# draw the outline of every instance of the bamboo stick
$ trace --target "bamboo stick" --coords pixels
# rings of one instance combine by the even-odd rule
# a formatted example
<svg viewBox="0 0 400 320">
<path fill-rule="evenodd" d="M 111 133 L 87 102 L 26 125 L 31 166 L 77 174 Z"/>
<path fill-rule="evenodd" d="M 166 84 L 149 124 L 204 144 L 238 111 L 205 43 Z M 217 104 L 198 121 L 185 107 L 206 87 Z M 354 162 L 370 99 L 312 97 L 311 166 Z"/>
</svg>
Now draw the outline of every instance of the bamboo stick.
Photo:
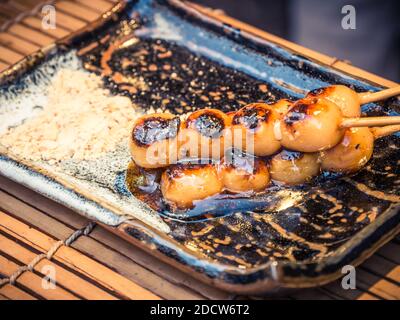
<svg viewBox="0 0 400 320">
<path fill-rule="evenodd" d="M 376 139 L 377 139 L 388 136 L 395 133 L 400 131 L 400 125 L 391 125 L 393 126 L 378 127 L 372 128 L 370 129 Z"/>
<path fill-rule="evenodd" d="M 341 123 L 340 126 L 341 128 L 362 127 L 376 127 L 392 125 L 399 125 L 400 123 L 400 116 L 387 116 L 385 117 L 373 117 L 351 118 L 344 118 Z"/>
<path fill-rule="evenodd" d="M 400 86 L 395 87 L 383 90 L 378 92 L 373 92 L 375 93 L 369 92 L 359 93 L 360 101 L 361 104 L 365 104 L 378 101 L 385 100 L 392 97 L 400 95 Z"/>
</svg>

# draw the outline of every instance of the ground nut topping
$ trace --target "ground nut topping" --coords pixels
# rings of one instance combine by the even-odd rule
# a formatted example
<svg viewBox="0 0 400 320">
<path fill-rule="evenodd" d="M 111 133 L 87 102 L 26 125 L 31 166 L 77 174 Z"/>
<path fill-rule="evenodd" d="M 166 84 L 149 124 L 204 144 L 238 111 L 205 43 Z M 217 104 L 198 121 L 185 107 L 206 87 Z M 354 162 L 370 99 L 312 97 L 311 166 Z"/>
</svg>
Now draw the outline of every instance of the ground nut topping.
<svg viewBox="0 0 400 320">
<path fill-rule="evenodd" d="M 112 96 L 109 91 L 102 87 L 102 80 L 99 76 L 83 71 L 64 69 L 59 72 L 54 81 L 48 88 L 48 102 L 36 116 L 28 119 L 19 126 L 9 129 L 0 139 L 0 143 L 16 155 L 32 161 L 46 161 L 53 163 L 69 159 L 79 160 L 84 159 L 94 159 L 114 150 L 118 143 L 128 140 L 132 124 L 137 115 L 136 109 L 132 104 L 129 98 L 121 96 Z"/>
</svg>

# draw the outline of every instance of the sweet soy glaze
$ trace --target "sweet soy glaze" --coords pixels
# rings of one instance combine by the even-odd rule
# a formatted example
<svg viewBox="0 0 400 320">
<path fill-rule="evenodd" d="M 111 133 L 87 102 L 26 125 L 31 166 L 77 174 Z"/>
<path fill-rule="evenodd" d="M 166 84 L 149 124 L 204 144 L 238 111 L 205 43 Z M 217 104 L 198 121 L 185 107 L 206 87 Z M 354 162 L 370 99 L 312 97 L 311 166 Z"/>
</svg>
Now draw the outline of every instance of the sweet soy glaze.
<svg viewBox="0 0 400 320">
<path fill-rule="evenodd" d="M 211 60 L 193 53 L 183 46 L 161 39 L 135 36 L 135 30 L 142 28 L 140 18 L 129 22 L 123 22 L 114 34 L 109 32 L 95 42 L 84 44 L 79 53 L 86 69 L 103 76 L 105 85 L 113 92 L 126 95 L 147 114 L 169 111 L 176 115 L 190 113 L 202 108 L 214 108 L 226 112 L 236 111 L 251 103 L 273 103 L 282 99 L 293 99 L 284 92 L 266 83 L 241 72 L 217 63 Z M 126 186 L 132 194 L 155 210 L 171 218 L 184 219 L 179 221 L 207 221 L 217 216 L 226 216 L 247 212 L 283 212 L 297 203 L 301 203 L 315 191 L 324 186 L 335 185 L 335 181 L 343 175 L 335 173 L 324 173 L 308 183 L 293 187 L 284 186 L 274 182 L 251 193 L 238 193 L 225 189 L 220 194 L 198 202 L 188 209 L 177 208 L 166 202 L 161 193 L 160 180 L 165 169 L 142 169 L 130 163 L 125 179 Z M 274 180 L 275 173 L 271 168 L 272 163 L 279 167 L 279 159 L 293 159 L 293 161 L 308 162 L 299 153 L 286 151 L 283 155 L 278 151 L 276 155 L 259 159 L 270 167 L 270 179 Z M 333 197 L 329 197 L 332 201 L 336 202 Z M 316 169 L 309 168 L 310 172 Z"/>
<path fill-rule="evenodd" d="M 216 109 L 202 109 L 190 114 L 185 120 L 168 113 L 157 113 L 140 117 L 134 123 L 130 141 L 130 152 L 137 169 L 133 171 L 136 176 L 130 184 L 132 193 L 162 191 L 157 193 L 156 203 L 166 205 L 157 207 L 158 211 L 166 209 L 174 214 L 187 211 L 199 211 L 198 207 L 202 206 L 210 209 L 209 200 L 223 202 L 233 194 L 237 198 L 250 198 L 259 194 L 267 193 L 271 185 L 299 187 L 314 180 L 321 172 L 321 168 L 340 173 L 358 171 L 371 159 L 374 143 L 374 136 L 370 128 L 358 128 L 343 130 L 342 134 L 335 137 L 336 143 L 327 142 L 335 147 L 324 149 L 317 147 L 320 152 L 303 153 L 283 149 L 279 141 L 274 139 L 274 126 L 279 114 L 271 104 L 249 104 L 235 113 L 226 114 Z M 246 150 L 231 147 L 237 145 L 235 140 L 226 147 L 224 142 L 231 141 L 230 134 L 237 128 L 240 133 L 250 133 L 254 146 L 252 155 L 248 153 L 249 145 L 241 134 L 238 141 L 241 147 L 245 141 Z M 294 104 L 289 109 L 290 121 L 298 121 L 297 107 L 315 108 L 316 98 L 307 104 Z M 192 157 L 202 150 L 208 150 L 207 157 L 199 158 Z M 182 145 L 182 137 L 191 136 L 188 147 L 186 140 Z M 332 105 L 339 114 L 341 109 L 329 101 L 327 107 Z M 161 168 L 162 172 L 154 173 L 148 170 Z M 310 145 L 303 141 L 300 145 Z M 319 144 L 318 138 L 312 140 Z M 204 138 L 200 144 L 198 138 Z M 161 175 L 161 179 L 153 178 Z M 323 121 L 328 122 L 327 116 Z"/>
<path fill-rule="evenodd" d="M 231 192 L 221 187 L 221 192 L 215 195 L 202 200 L 194 201 L 193 205 L 186 204 L 182 207 L 167 202 L 163 196 L 160 183 L 162 174 L 166 171 L 173 176 L 173 172 L 168 169 L 145 169 L 138 167 L 135 163 L 131 162 L 128 168 L 126 176 L 126 184 L 129 191 L 136 197 L 147 204 L 153 209 L 168 216 L 176 218 L 182 218 L 201 219 L 219 216 L 228 215 L 235 212 L 250 210 L 264 210 L 276 201 L 267 197 L 268 191 L 272 190 L 277 191 L 280 187 L 272 185 L 265 186 L 262 193 L 264 197 L 260 197 L 257 201 L 253 198 L 258 192 L 249 192 L 243 193 Z M 185 170 L 194 170 L 204 168 L 208 164 L 189 164 L 185 163 L 180 166 Z M 185 188 L 177 189 L 177 193 L 190 192 L 190 187 L 186 186 Z"/>
</svg>

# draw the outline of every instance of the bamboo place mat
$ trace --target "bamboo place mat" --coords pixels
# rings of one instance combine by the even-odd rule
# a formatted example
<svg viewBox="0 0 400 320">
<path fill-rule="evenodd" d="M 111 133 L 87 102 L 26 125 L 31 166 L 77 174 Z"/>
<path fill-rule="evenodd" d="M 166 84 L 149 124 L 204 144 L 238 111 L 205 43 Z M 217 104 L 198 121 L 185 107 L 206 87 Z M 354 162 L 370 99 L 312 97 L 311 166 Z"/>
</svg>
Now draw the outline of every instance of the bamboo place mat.
<svg viewBox="0 0 400 320">
<path fill-rule="evenodd" d="M 23 267 L 22 272 L 14 280 L 0 288 L 0 300 L 43 299 L 187 299 L 269 299 L 266 297 L 239 297 L 204 284 L 162 262 L 110 232 L 102 226 L 93 224 L 87 219 L 64 207 L 26 188 L 0 176 L 0 282 L 11 277 Z M 115 4 L 115 0 L 90 0 L 56 1 L 58 28 L 54 30 L 42 30 L 39 1 L 35 0 L 0 1 L 0 59 L 0 71 L 15 63 L 25 56 L 84 26 L 97 18 Z M 283 296 L 281 299 L 372 299 L 400 299 L 400 236 L 386 245 L 357 269 L 357 290 L 343 290 L 339 280 L 321 288 L 304 290 Z M 239 26 L 243 29 L 293 49 L 302 50 L 309 56 L 352 74 L 389 86 L 394 84 L 337 60 L 300 47 L 244 24 L 226 16 L 218 15 L 213 11 L 196 6 L 195 7 L 228 23 Z M 42 284 L 44 273 L 43 266 L 52 266 L 56 272 L 57 285 L 55 290 L 45 290 Z"/>
</svg>

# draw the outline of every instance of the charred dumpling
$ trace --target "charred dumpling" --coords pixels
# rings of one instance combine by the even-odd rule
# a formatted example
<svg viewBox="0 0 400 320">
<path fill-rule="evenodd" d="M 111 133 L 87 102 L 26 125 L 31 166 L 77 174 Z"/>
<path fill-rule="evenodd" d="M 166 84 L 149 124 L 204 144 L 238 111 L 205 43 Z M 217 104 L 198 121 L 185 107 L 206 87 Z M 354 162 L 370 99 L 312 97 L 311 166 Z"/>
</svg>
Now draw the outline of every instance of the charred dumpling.
<svg viewBox="0 0 400 320">
<path fill-rule="evenodd" d="M 268 156 L 277 152 L 281 147 L 280 142 L 276 139 L 275 128 L 279 123 L 280 114 L 273 108 L 275 107 L 262 103 L 255 103 L 246 106 L 235 113 L 232 117 L 232 127 L 231 127 L 233 143 L 233 147 L 258 156 Z"/>
<path fill-rule="evenodd" d="M 372 156 L 374 147 L 374 137 L 369 128 L 351 128 L 346 130 L 345 134 L 341 142 L 333 148 L 325 151 L 321 153 L 321 159 L 322 169 L 335 172 L 353 172 L 360 169 L 369 161 Z"/>
<path fill-rule="evenodd" d="M 216 166 L 209 164 L 180 164 L 169 167 L 162 175 L 161 180 L 161 189 L 164 199 L 171 204 L 181 209 L 190 208 L 194 206 L 195 202 L 221 193 L 223 189 L 223 184 L 217 169 Z"/>
<path fill-rule="evenodd" d="M 144 168 L 155 168 L 164 167 L 177 162 L 178 142 L 178 135 L 180 128 L 180 118 L 166 113 L 141 116 L 135 121 L 130 139 L 130 149 L 132 157 L 136 164 Z"/>
<path fill-rule="evenodd" d="M 270 177 L 267 164 L 263 161 L 253 156 L 238 151 L 230 153 L 223 159 L 220 170 L 224 187 L 227 191 L 235 193 L 250 192 L 255 192 L 255 193 L 263 191 L 267 188 L 270 183 Z"/>
<path fill-rule="evenodd" d="M 309 98 L 323 98 L 337 105 L 340 109 L 344 117 L 360 117 L 361 115 L 360 97 L 356 92 L 349 88 L 343 85 L 333 85 L 331 86 L 317 89 L 310 91 L 306 97 Z"/>
<path fill-rule="evenodd" d="M 283 147 L 290 150 L 294 150 L 302 152 L 316 152 L 326 150 L 331 148 L 340 142 L 343 137 L 345 130 L 340 127 L 342 119 L 342 114 L 338 106 L 331 102 L 325 99 L 302 99 L 295 103 L 288 111 L 281 122 L 281 142 Z"/>
<path fill-rule="evenodd" d="M 303 184 L 309 181 L 320 173 L 319 153 L 304 153 L 284 150 L 271 159 L 270 170 L 271 179 L 278 183 L 291 186 L 296 185 Z"/>
<path fill-rule="evenodd" d="M 192 158 L 196 159 L 200 158 L 220 160 L 223 156 L 226 149 L 226 132 L 229 128 L 230 124 L 230 119 L 226 114 L 219 110 L 215 109 L 203 109 L 190 114 L 188 118 L 183 123 L 179 137 L 181 142 L 179 156 L 181 158 Z"/>
<path fill-rule="evenodd" d="M 287 99 L 282 99 L 270 105 L 275 111 L 279 113 L 280 117 L 282 117 L 287 113 L 290 108 L 294 103 L 291 101 Z"/>
</svg>

